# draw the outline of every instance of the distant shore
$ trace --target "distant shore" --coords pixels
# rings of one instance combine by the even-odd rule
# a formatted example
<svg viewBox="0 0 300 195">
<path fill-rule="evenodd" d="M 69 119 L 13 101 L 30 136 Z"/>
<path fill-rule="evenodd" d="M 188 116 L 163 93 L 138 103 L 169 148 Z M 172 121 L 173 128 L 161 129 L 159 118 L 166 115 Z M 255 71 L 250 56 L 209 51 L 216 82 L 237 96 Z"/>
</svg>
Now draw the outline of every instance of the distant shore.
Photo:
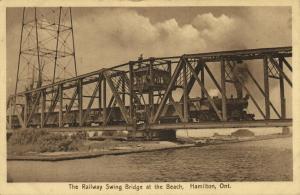
<svg viewBox="0 0 300 195">
<path fill-rule="evenodd" d="M 15 160 L 20 161 L 56 161 L 69 160 L 89 158 L 93 158 L 102 156 L 107 155 L 122 155 L 126 154 L 147 152 L 167 150 L 181 149 L 185 148 L 194 147 L 202 147 L 211 145 L 230 144 L 244 142 L 264 140 L 271 139 L 291 137 L 291 134 L 286 135 L 278 134 L 272 134 L 270 135 L 263 135 L 244 138 L 227 140 L 221 139 L 217 139 L 213 142 L 207 143 L 201 143 L 198 141 L 202 138 L 191 138 L 187 139 L 179 138 L 175 141 L 144 141 L 146 142 L 138 141 L 107 141 L 106 145 L 100 149 L 95 149 L 88 151 L 57 152 L 37 153 L 26 153 L 21 155 L 9 154 L 8 153 L 7 160 L 11 161 Z M 89 144 L 93 144 L 91 141 Z"/>
</svg>

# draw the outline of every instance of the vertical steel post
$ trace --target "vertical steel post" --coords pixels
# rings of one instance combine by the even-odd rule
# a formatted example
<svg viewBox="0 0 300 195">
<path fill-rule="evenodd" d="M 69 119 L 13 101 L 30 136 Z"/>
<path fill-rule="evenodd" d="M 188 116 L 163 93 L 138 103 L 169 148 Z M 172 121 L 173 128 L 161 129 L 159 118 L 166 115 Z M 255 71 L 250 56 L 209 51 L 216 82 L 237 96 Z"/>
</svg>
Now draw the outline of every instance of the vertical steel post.
<svg viewBox="0 0 300 195">
<path fill-rule="evenodd" d="M 204 76 L 205 78 L 205 73 L 204 64 L 202 63 L 201 73 L 200 78 L 201 76 L 201 82 L 204 87 L 205 85 L 205 80 Z M 201 97 L 204 98 L 205 96 L 205 94 L 203 90 L 201 90 Z"/>
<path fill-rule="evenodd" d="M 153 111 L 154 107 L 153 91 L 152 89 L 151 89 L 148 96 L 149 105 L 150 119 L 149 121 L 151 121 L 153 117 L 154 109 Z M 150 85 L 153 86 L 154 84 L 153 72 L 153 68 L 154 58 L 151 58 L 150 60 L 149 71 L 150 75 L 149 73 L 150 79 Z"/>
<path fill-rule="evenodd" d="M 42 78 L 42 70 L 40 62 L 40 51 L 39 42 L 38 33 L 37 14 L 36 8 L 34 8 L 35 12 L 34 11 L 35 15 L 35 22 L 36 38 L 36 42 L 37 52 L 38 68 L 38 73 L 39 71 L 38 77 L 37 88 L 41 86 Z M 33 72 L 34 74 L 34 70 L 33 68 Z"/>
<path fill-rule="evenodd" d="M 130 60 L 129 65 L 129 75 L 130 81 L 129 85 L 130 95 L 130 122 L 131 120 L 134 124 L 135 121 L 133 119 L 134 115 L 133 111 L 134 113 L 134 108 L 133 95 L 134 91 L 133 90 L 134 79 L 133 68 L 134 62 L 131 62 Z"/>
<path fill-rule="evenodd" d="M 74 36 L 73 27 L 72 14 L 71 7 L 69 8 L 70 18 L 71 26 L 72 40 L 73 50 L 74 64 L 75 72 L 75 76 L 77 76 L 77 66 L 76 62 L 75 49 L 75 45 Z"/>
<path fill-rule="evenodd" d="M 102 97 L 103 101 L 103 116 L 102 121 L 103 119 L 103 125 L 106 125 L 107 115 L 107 106 L 106 101 L 107 97 L 106 92 L 106 79 L 104 76 L 103 81 L 103 99 Z"/>
<path fill-rule="evenodd" d="M 125 78 L 123 77 L 121 77 L 122 81 L 121 85 L 122 84 L 121 88 L 122 86 L 122 94 L 121 99 L 125 106 Z"/>
<path fill-rule="evenodd" d="M 282 75 L 283 74 L 279 74 L 280 89 L 280 93 L 281 107 L 281 117 L 282 119 L 286 118 L 286 105 L 284 84 L 284 79 Z M 279 66 L 281 69 L 282 71 L 283 69 L 283 63 L 282 58 L 279 58 Z"/>
<path fill-rule="evenodd" d="M 8 123 L 9 127 L 7 128 L 11 129 L 12 127 L 12 111 L 13 113 L 12 107 L 13 103 L 12 105 L 12 99 L 10 99 L 9 102 L 9 125 Z"/>
<path fill-rule="evenodd" d="M 154 58 L 150 58 L 149 70 L 150 82 L 151 86 L 153 83 L 153 68 Z"/>
<path fill-rule="evenodd" d="M 171 61 L 167 61 L 167 70 L 169 73 L 170 79 L 172 75 L 171 64 L 172 62 Z"/>
<path fill-rule="evenodd" d="M 79 126 L 82 126 L 83 124 L 83 111 L 82 106 L 83 108 L 82 101 L 83 103 L 82 98 L 83 98 L 82 95 L 82 79 L 79 79 L 78 82 L 78 106 L 79 113 L 78 114 Z"/>
<path fill-rule="evenodd" d="M 53 79 L 52 83 L 56 82 L 55 81 L 56 69 L 57 63 L 58 53 L 59 37 L 60 32 L 61 20 L 61 15 L 62 7 L 60 7 L 59 10 L 59 16 L 58 27 L 57 31 L 56 44 L 55 55 L 54 66 Z"/>
<path fill-rule="evenodd" d="M 149 103 L 149 111 L 150 117 L 149 121 L 152 121 L 154 110 L 154 97 L 153 92 L 149 92 L 149 97 L 148 95 Z"/>
<path fill-rule="evenodd" d="M 24 116 L 23 119 L 24 117 L 24 127 L 27 128 L 28 124 L 27 118 L 28 112 L 28 105 L 29 107 L 28 103 L 29 105 L 28 98 L 28 94 L 25 94 L 24 98 L 25 96 L 24 110 L 24 114 L 23 112 Z"/>
<path fill-rule="evenodd" d="M 227 121 L 227 111 L 226 94 L 226 90 L 225 73 L 225 63 L 224 59 L 221 59 L 221 82 L 222 98 L 222 115 L 223 121 Z"/>
<path fill-rule="evenodd" d="M 264 72 L 264 83 L 265 99 L 265 113 L 266 119 L 269 119 L 270 117 L 270 107 L 269 103 L 270 105 L 269 92 L 269 81 L 268 77 L 269 79 L 268 70 L 268 59 L 266 55 L 263 60 Z"/>
<path fill-rule="evenodd" d="M 98 77 L 99 86 L 98 91 L 98 104 L 99 112 L 99 116 L 101 116 L 102 104 L 102 85 L 101 74 L 99 74 Z"/>
<path fill-rule="evenodd" d="M 40 125 L 42 129 L 44 126 L 45 112 L 46 95 L 45 91 L 43 89 L 41 92 L 41 120 Z"/>
<path fill-rule="evenodd" d="M 58 95 L 59 99 L 59 127 L 63 127 L 63 84 L 61 84 L 57 87 L 60 87 L 58 88 L 59 92 L 59 97 Z"/>
<path fill-rule="evenodd" d="M 184 118 L 184 122 L 188 122 L 188 117 L 189 119 L 188 112 L 188 99 L 187 82 L 187 70 L 186 65 L 187 67 L 186 63 L 184 63 L 182 68 L 183 72 L 183 108 Z"/>
<path fill-rule="evenodd" d="M 17 71 L 17 75 L 15 89 L 15 96 L 16 98 L 17 90 L 19 78 L 20 60 L 21 62 L 20 58 L 21 60 L 22 49 L 23 35 L 23 31 L 25 23 L 24 21 L 25 17 L 25 9 L 26 9 L 24 6 L 23 11 L 22 22 L 21 33 L 20 44 L 19 51 L 18 64 Z M 16 99 L 15 97 L 14 101 L 16 101 Z"/>
</svg>

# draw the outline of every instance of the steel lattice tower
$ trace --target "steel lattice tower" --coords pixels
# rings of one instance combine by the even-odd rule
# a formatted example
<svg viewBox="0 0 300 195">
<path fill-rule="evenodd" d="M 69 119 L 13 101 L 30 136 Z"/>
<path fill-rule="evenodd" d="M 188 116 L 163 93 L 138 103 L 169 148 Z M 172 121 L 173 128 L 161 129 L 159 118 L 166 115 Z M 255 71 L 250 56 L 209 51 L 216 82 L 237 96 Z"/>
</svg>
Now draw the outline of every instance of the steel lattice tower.
<svg viewBox="0 0 300 195">
<path fill-rule="evenodd" d="M 16 93 L 33 89 L 65 79 L 77 76 L 77 75 L 74 40 L 71 8 L 64 8 L 61 7 L 57 8 L 23 8 L 23 13 L 20 45 L 15 92 Z"/>
</svg>

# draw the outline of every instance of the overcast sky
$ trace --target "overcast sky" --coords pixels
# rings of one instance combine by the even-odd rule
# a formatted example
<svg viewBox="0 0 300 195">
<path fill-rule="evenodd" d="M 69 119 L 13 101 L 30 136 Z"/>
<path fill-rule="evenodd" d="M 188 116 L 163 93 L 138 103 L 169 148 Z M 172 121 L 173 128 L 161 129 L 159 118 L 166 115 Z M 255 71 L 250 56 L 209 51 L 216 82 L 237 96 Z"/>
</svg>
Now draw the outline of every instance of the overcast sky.
<svg viewBox="0 0 300 195">
<path fill-rule="evenodd" d="M 227 50 L 267 47 L 289 46 L 292 44 L 291 27 L 291 7 L 170 7 L 153 7 L 151 8 L 72 8 L 74 30 L 78 72 L 81 74 L 130 61 L 135 60 L 142 52 L 145 57 L 158 56 L 166 56 L 181 55 L 185 53 L 194 53 Z M 7 8 L 7 91 L 10 95 L 13 91 L 16 77 L 22 15 L 22 8 Z"/>
</svg>

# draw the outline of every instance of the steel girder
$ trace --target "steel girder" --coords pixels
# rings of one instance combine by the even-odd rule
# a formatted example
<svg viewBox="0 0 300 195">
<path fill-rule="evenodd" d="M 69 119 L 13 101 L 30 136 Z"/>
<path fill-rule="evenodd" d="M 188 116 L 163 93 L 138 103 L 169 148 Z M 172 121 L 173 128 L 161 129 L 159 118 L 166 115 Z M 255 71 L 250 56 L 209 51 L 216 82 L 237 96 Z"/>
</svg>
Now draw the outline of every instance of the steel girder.
<svg viewBox="0 0 300 195">
<path fill-rule="evenodd" d="M 286 106 L 284 96 L 284 80 L 292 88 L 292 82 L 285 70 L 292 72 L 292 67 L 286 59 L 292 56 L 292 47 L 282 47 L 280 48 L 270 48 L 232 51 L 191 54 L 161 58 L 151 58 L 138 61 L 133 61 L 107 69 L 103 69 L 58 82 L 35 89 L 22 92 L 10 97 L 7 104 L 8 110 L 8 123 L 10 127 L 14 128 L 14 121 L 12 115 L 16 116 L 18 123 L 24 128 L 31 126 L 31 122 L 40 112 L 40 127 L 46 128 L 48 119 L 58 111 L 59 127 L 63 128 L 65 118 L 72 113 L 76 112 L 77 122 L 79 126 L 88 126 L 91 124 L 85 124 L 90 115 L 91 110 L 97 108 L 99 117 L 101 119 L 103 127 L 114 126 L 109 124 L 110 119 L 115 119 L 112 110 L 119 110 L 127 127 L 131 126 L 134 130 L 141 128 L 136 122 L 136 106 L 142 106 L 146 107 L 152 104 L 150 113 L 146 113 L 150 120 L 147 128 L 160 127 L 168 126 L 168 124 L 161 124 L 161 117 L 167 117 L 169 108 L 174 108 L 174 115 L 179 118 L 178 124 L 172 124 L 173 126 L 182 127 L 188 127 L 181 124 L 191 123 L 190 110 L 190 92 L 194 87 L 194 83 L 199 83 L 200 89 L 201 97 L 206 97 L 218 119 L 215 123 L 227 122 L 226 105 L 227 98 L 226 93 L 226 85 L 228 74 L 225 69 L 228 68 L 231 73 L 241 85 L 243 89 L 250 97 L 258 111 L 266 121 L 270 119 L 270 107 L 279 119 L 286 119 Z M 248 69 L 246 73 L 265 99 L 265 112 L 259 105 L 256 97 L 246 85 L 235 74 L 232 70 L 235 66 L 237 61 L 242 61 L 245 60 L 260 60 L 265 61 L 266 70 L 268 78 L 277 78 L 280 80 L 281 114 L 277 110 L 275 105 L 269 100 L 268 91 L 268 81 L 265 77 L 264 90 L 254 76 Z M 157 67 L 168 64 L 174 66 L 170 80 L 166 89 L 150 94 L 149 97 L 156 97 L 156 102 L 145 102 L 144 95 L 133 91 L 134 64 L 138 63 L 148 64 L 153 67 Z M 206 73 L 213 82 L 214 85 L 221 95 L 222 99 L 222 105 L 221 109 L 217 108 L 204 83 L 204 76 Z M 221 77 L 219 78 L 209 67 L 208 63 L 215 63 L 220 65 Z M 175 88 L 181 88 L 183 93 L 179 101 L 175 101 L 172 95 Z M 91 96 L 87 96 L 83 90 L 85 85 L 94 84 L 94 89 Z M 35 95 L 35 101 L 21 101 L 20 98 Z M 74 89 L 73 95 L 69 98 L 64 96 L 64 91 Z M 271 66 L 276 70 L 277 76 L 270 76 L 269 67 Z M 90 97 L 87 107 L 83 108 L 83 97 Z M 62 100 L 68 99 L 69 103 L 64 110 Z M 94 105 L 95 98 L 99 98 L 99 102 L 98 107 Z M 77 99 L 78 103 L 78 109 L 74 109 L 73 105 Z M 56 94 L 50 99 L 46 98 L 48 94 Z M 201 122 L 197 122 L 191 126 L 201 126 Z M 273 121 L 270 123 L 264 123 L 260 122 L 259 124 L 278 124 Z M 109 104 L 106 104 L 106 99 L 111 96 Z M 182 79 L 179 87 L 178 83 L 179 76 Z M 245 122 L 240 122 L 241 126 L 245 126 Z M 52 102 L 47 106 L 46 101 Z M 21 107 L 24 111 L 19 111 Z M 98 118 L 95 122 L 100 122 Z M 30 109 L 30 113 L 26 112 Z"/>
</svg>

